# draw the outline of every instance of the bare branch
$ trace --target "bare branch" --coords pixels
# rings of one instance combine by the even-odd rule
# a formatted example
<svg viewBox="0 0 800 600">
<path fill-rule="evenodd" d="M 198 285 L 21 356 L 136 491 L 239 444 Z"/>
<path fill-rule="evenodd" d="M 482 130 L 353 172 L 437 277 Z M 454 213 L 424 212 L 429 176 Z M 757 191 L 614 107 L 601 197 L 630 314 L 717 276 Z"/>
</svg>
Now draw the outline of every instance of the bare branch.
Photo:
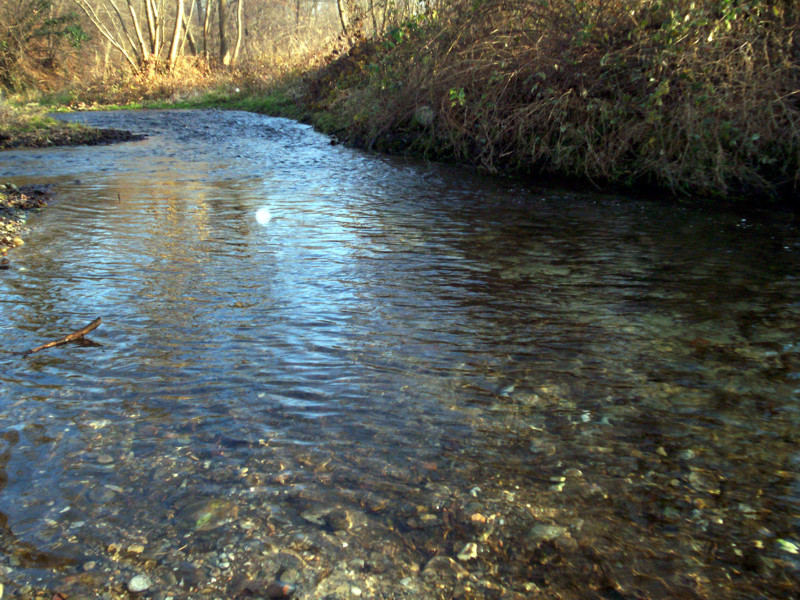
<svg viewBox="0 0 800 600">
<path fill-rule="evenodd" d="M 101 35 L 115 48 L 121 53 L 134 70 L 138 70 L 140 66 L 137 61 L 124 47 L 115 37 L 111 31 L 105 26 L 97 14 L 94 8 L 89 4 L 87 0 L 72 0 L 86 15 Z"/>
<path fill-rule="evenodd" d="M 132 18 L 134 28 L 141 51 L 144 59 L 147 60 L 150 54 L 149 49 L 144 40 L 138 19 L 132 0 L 127 0 L 127 4 Z"/>
</svg>

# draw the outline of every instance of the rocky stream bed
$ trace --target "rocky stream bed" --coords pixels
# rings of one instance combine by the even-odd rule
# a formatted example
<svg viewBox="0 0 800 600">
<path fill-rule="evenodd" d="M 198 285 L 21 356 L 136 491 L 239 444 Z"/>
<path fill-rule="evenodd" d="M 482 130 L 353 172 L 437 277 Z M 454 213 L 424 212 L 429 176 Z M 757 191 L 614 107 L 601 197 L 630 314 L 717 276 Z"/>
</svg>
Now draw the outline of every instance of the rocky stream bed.
<svg viewBox="0 0 800 600">
<path fill-rule="evenodd" d="M 53 198 L 48 186 L 24 186 L 20 188 L 11 183 L 0 184 L 0 257 L 0 268 L 8 268 L 8 260 L 4 256 L 10 248 L 24 245 L 23 234 L 27 217 L 31 212 L 41 210 Z"/>
<path fill-rule="evenodd" d="M 429 165 L 392 162 L 342 148 L 300 124 L 243 113 L 208 110 L 78 115 L 90 124 L 156 132 L 142 144 L 54 155 L 19 152 L 29 182 L 54 171 L 60 197 L 24 238 L 25 217 L 50 200 L 48 188 L 3 185 L 0 242 L 11 250 L 1 272 L 0 435 L 0 599 L 5 600 L 246 600 L 251 599 L 374 600 L 791 600 L 800 588 L 800 498 L 798 236 L 795 226 L 646 202 L 532 192 Z M 62 346 L 22 358 L 21 352 L 99 316 L 104 317 L 94 346 Z"/>
</svg>

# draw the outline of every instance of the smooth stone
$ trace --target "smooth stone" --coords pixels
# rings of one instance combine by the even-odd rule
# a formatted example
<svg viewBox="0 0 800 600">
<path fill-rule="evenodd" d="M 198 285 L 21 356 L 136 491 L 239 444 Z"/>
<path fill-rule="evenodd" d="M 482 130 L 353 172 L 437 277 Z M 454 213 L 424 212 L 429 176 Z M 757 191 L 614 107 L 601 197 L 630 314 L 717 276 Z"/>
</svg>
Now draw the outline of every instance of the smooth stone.
<svg viewBox="0 0 800 600">
<path fill-rule="evenodd" d="M 691 487 L 697 491 L 704 492 L 717 495 L 721 492 L 719 482 L 714 475 L 697 470 L 693 470 L 689 476 L 689 482 Z"/>
<path fill-rule="evenodd" d="M 127 586 L 128 590 L 132 593 L 137 593 L 145 591 L 151 587 L 152 583 L 149 577 L 143 574 L 138 574 L 131 578 L 128 582 Z"/>
<path fill-rule="evenodd" d="M 230 500 L 212 498 L 189 503 L 177 513 L 175 518 L 177 522 L 196 531 L 207 531 L 225 524 L 238 516 L 238 506 Z"/>
<path fill-rule="evenodd" d="M 462 550 L 457 556 L 458 560 L 465 561 L 477 558 L 478 554 L 478 547 L 476 543 L 472 542 L 466 544 Z"/>
<path fill-rule="evenodd" d="M 103 504 L 112 501 L 117 495 L 117 493 L 110 489 L 106 487 L 93 488 L 89 493 L 89 499 L 93 502 L 99 504 Z"/>
<path fill-rule="evenodd" d="M 324 516 L 314 511 L 306 511 L 300 514 L 301 518 L 313 524 L 323 527 L 326 525 L 324 518 Z"/>
<path fill-rule="evenodd" d="M 428 577 L 436 576 L 459 579 L 459 580 L 468 576 L 469 572 L 450 557 L 441 555 L 433 558 L 428 562 L 423 570 L 423 576 Z"/>
<path fill-rule="evenodd" d="M 565 527 L 556 525 L 538 524 L 530 529 L 527 535 L 528 539 L 534 542 L 539 543 L 551 541 L 568 534 L 568 529 Z"/>
<path fill-rule="evenodd" d="M 323 516 L 325 524 L 331 529 L 335 531 L 341 531 L 349 529 L 352 525 L 352 521 L 347 511 L 343 509 L 335 509 Z"/>
</svg>

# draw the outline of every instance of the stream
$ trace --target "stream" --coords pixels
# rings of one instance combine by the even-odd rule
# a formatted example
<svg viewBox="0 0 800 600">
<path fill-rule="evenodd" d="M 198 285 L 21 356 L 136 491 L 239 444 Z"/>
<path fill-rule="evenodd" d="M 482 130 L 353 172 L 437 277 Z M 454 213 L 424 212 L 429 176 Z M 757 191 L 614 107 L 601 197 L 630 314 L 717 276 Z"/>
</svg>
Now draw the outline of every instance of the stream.
<svg viewBox="0 0 800 600">
<path fill-rule="evenodd" d="M 142 141 L 107 146 L 0 151 L 0 182 L 53 184 L 57 201 L 29 219 L 25 246 L 12 251 L 0 284 L 0 598 L 153 598 L 159 600 L 258 598 L 342 599 L 713 599 L 796 598 L 800 575 L 800 232 L 789 215 L 767 210 L 743 214 L 707 206 L 536 187 L 474 174 L 462 168 L 378 156 L 339 146 L 304 124 L 241 112 L 190 110 L 74 113 L 61 118 L 148 134 Z M 81 328 L 98 316 L 103 323 L 84 340 L 21 357 L 22 352 Z"/>
</svg>

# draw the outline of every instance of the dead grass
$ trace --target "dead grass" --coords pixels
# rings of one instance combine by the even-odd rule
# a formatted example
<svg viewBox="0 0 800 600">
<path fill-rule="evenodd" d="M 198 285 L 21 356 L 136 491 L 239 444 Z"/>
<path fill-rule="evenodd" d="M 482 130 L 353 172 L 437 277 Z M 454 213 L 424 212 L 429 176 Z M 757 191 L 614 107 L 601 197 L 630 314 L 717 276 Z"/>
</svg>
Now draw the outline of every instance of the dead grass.
<svg viewBox="0 0 800 600">
<path fill-rule="evenodd" d="M 534 3 L 517 0 L 454 3 L 450 13 L 419 18 L 390 33 L 375 55 L 366 42 L 313 81 L 309 88 L 317 107 L 336 112 L 350 135 L 376 146 L 394 137 L 414 149 L 471 162 L 488 170 L 545 173 L 615 184 L 651 183 L 678 192 L 728 197 L 740 194 L 791 195 L 797 191 L 800 162 L 800 53 L 798 43 L 800 4 L 793 0 L 773 3 L 669 0 L 631 0 Z M 431 106 L 437 118 L 423 132 L 413 116 L 420 106 Z"/>
</svg>

